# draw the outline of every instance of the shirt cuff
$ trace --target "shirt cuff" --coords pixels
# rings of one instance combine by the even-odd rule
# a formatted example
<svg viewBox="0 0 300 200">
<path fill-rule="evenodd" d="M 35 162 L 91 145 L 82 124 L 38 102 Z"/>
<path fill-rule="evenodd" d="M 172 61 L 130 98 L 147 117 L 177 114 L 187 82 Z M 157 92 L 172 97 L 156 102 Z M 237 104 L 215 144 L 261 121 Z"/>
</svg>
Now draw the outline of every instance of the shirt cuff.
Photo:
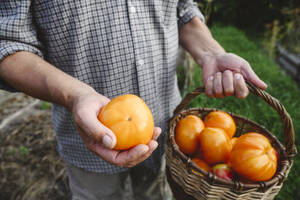
<svg viewBox="0 0 300 200">
<path fill-rule="evenodd" d="M 187 6 L 184 8 L 179 9 L 178 16 L 179 16 L 178 21 L 178 25 L 179 29 L 185 24 L 189 22 L 193 17 L 198 17 L 204 22 L 205 22 L 205 18 L 199 9 L 196 2 L 191 5 Z"/>
<path fill-rule="evenodd" d="M 7 57 L 19 51 L 25 51 L 33 53 L 41 57 L 43 57 L 43 53 L 37 48 L 31 45 L 24 43 L 9 41 L 0 41 L 0 63 Z M 11 92 L 17 92 L 17 91 L 2 80 L 0 78 L 0 89 L 5 90 Z"/>
</svg>

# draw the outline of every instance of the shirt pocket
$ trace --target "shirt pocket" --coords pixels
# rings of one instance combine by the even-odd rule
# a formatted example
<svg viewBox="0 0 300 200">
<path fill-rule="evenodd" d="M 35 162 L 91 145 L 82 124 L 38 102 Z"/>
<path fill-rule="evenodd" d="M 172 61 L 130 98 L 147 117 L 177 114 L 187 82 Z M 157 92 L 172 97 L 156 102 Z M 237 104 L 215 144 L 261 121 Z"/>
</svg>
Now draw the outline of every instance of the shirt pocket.
<svg viewBox="0 0 300 200">
<path fill-rule="evenodd" d="M 177 23 L 177 8 L 178 0 L 160 0 L 161 4 L 161 16 L 164 26 L 167 28 L 174 24 L 175 23 Z"/>
</svg>

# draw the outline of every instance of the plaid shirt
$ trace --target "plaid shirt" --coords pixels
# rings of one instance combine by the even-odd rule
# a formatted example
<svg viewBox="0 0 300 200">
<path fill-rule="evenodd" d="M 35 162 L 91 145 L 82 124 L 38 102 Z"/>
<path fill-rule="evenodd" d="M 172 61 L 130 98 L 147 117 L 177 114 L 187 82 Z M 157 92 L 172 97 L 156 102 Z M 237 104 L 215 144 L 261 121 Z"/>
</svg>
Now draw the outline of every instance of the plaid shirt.
<svg viewBox="0 0 300 200">
<path fill-rule="evenodd" d="M 177 86 L 176 75 L 176 62 L 178 50 L 178 29 L 196 15 L 202 19 L 204 19 L 193 0 L 74 0 L 0 0 L 0 62 L 9 55 L 22 50 L 37 54 L 53 65 L 74 77 L 91 86 L 101 94 L 110 98 L 127 93 L 137 94 L 145 101 L 152 111 L 155 119 L 155 125 L 160 127 L 165 131 L 167 127 L 167 122 L 175 106 L 179 104 L 180 96 Z M 111 165 L 89 151 L 76 131 L 72 115 L 65 108 L 54 104 L 52 117 L 58 143 L 58 150 L 62 158 L 67 162 L 90 171 L 110 173 L 122 172 L 128 169 Z M 158 168 L 164 148 L 162 135 L 159 139 L 160 146 L 143 164 L 154 170 Z"/>
</svg>

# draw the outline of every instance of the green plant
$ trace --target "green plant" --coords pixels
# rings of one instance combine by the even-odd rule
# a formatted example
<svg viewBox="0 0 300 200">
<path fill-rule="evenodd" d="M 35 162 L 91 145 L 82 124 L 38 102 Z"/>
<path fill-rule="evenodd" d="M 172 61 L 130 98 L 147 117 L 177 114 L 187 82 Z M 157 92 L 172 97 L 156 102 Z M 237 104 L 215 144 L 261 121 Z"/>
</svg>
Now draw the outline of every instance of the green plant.
<svg viewBox="0 0 300 200">
<path fill-rule="evenodd" d="M 29 154 L 29 149 L 25 146 L 23 145 L 19 147 L 19 151 L 21 155 L 26 156 L 30 155 Z"/>
<path fill-rule="evenodd" d="M 40 104 L 40 108 L 43 110 L 47 110 L 51 109 L 51 103 L 45 101 L 41 101 Z"/>
</svg>

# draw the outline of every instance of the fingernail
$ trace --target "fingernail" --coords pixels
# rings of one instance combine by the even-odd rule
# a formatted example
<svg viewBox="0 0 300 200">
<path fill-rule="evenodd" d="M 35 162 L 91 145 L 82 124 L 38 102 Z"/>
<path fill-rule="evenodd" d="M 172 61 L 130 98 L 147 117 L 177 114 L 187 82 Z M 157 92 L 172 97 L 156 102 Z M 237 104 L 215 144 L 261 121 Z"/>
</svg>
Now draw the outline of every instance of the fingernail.
<svg viewBox="0 0 300 200">
<path fill-rule="evenodd" d="M 102 140 L 102 143 L 105 147 L 110 148 L 112 147 L 112 140 L 109 136 L 105 135 Z"/>
<path fill-rule="evenodd" d="M 145 147 L 144 145 L 142 149 L 141 150 L 141 154 L 144 154 L 148 152 L 149 148 L 149 147 L 145 145 Z"/>
<path fill-rule="evenodd" d="M 235 74 L 234 77 L 236 79 L 240 79 L 242 76 L 239 74 Z"/>
<path fill-rule="evenodd" d="M 213 80 L 213 76 L 211 76 L 207 79 L 209 80 Z"/>
<path fill-rule="evenodd" d="M 152 145 L 151 143 L 153 149 L 156 149 L 158 145 L 158 143 L 154 141 L 153 141 Z"/>
</svg>

